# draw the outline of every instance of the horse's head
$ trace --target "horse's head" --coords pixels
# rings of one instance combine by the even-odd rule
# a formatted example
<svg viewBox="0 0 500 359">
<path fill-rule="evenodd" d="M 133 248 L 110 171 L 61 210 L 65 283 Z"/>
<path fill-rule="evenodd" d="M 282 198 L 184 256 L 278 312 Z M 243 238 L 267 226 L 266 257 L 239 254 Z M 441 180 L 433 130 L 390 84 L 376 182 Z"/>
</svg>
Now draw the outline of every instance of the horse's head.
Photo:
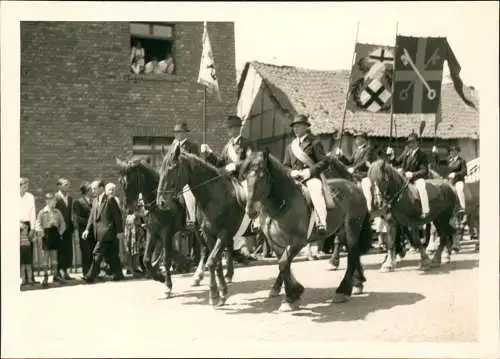
<svg viewBox="0 0 500 359">
<path fill-rule="evenodd" d="M 240 173 L 240 180 L 246 181 L 247 191 L 247 198 L 246 211 L 250 218 L 254 218 L 257 216 L 256 203 L 261 201 L 264 199 L 269 197 L 271 189 L 271 173 L 269 167 L 269 151 L 267 148 L 263 151 L 247 152 L 247 158 L 243 164 Z"/>
<path fill-rule="evenodd" d="M 172 146 L 165 156 L 162 162 L 156 200 L 158 207 L 163 210 L 167 210 L 172 208 L 178 197 L 182 193 L 184 186 L 189 184 L 189 160 L 182 152 L 180 146 Z"/>
<path fill-rule="evenodd" d="M 153 197 L 157 181 L 157 173 L 143 161 L 137 160 L 127 162 L 116 158 L 116 163 L 119 169 L 119 177 L 118 181 L 123 189 L 125 197 L 125 204 L 128 209 L 134 209 L 137 207 L 139 194 L 142 194 L 145 201 L 149 203 L 154 201 L 154 197 Z"/>
<path fill-rule="evenodd" d="M 396 169 L 386 162 L 386 160 L 381 158 L 372 163 L 368 172 L 368 177 L 373 185 L 374 199 L 374 204 L 376 207 L 380 207 L 394 198 L 401 189 L 405 182 L 403 177 L 398 172 Z"/>
</svg>

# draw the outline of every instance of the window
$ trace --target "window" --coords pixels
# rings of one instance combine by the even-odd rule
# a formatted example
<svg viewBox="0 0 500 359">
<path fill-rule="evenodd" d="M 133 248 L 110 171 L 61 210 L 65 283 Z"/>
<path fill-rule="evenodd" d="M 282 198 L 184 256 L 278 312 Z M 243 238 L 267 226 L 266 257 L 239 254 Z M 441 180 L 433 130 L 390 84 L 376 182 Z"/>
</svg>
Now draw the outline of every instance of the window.
<svg viewBox="0 0 500 359">
<path fill-rule="evenodd" d="M 133 150 L 132 159 L 143 159 L 148 160 L 153 167 L 158 169 L 161 165 L 164 155 L 163 156 L 162 146 L 166 152 L 169 148 L 169 147 L 174 139 L 173 137 L 163 136 L 159 136 L 155 137 L 151 136 L 133 136 Z"/>
<path fill-rule="evenodd" d="M 132 22 L 130 25 L 130 71 L 135 74 L 153 74 L 158 75 L 175 73 L 174 25 L 163 23 L 146 23 Z"/>
</svg>

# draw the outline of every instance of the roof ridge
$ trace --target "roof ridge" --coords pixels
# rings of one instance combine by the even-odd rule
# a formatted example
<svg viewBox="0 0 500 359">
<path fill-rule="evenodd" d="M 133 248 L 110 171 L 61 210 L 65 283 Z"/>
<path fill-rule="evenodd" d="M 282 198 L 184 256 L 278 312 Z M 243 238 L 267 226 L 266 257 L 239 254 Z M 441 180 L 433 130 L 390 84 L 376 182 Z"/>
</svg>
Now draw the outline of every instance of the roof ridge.
<svg viewBox="0 0 500 359">
<path fill-rule="evenodd" d="M 349 71 L 351 70 L 347 69 L 323 70 L 307 68 L 305 67 L 294 66 L 288 65 L 279 65 L 261 62 L 259 61 L 252 61 L 251 64 L 254 65 L 270 67 L 281 69 L 296 70 L 306 72 L 325 72 L 332 73 L 347 72 L 351 72 Z"/>
</svg>

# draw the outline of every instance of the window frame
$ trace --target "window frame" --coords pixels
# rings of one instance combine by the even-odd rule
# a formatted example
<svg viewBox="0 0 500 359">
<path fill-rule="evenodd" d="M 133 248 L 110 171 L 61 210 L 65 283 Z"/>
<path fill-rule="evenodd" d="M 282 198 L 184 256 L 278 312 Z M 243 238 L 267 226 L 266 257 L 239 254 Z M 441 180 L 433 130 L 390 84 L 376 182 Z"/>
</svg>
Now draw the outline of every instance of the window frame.
<svg viewBox="0 0 500 359">
<path fill-rule="evenodd" d="M 139 74 L 132 73 L 130 70 L 130 63 L 128 63 L 127 79 L 132 79 L 135 83 L 138 80 L 169 81 L 173 80 L 177 75 L 177 64 L 176 57 L 177 59 L 176 44 L 176 24 L 171 22 L 152 22 L 130 21 L 128 23 L 129 29 L 129 41 L 133 38 L 140 38 L 167 41 L 171 41 L 171 54 L 174 61 L 174 71 L 170 74 L 158 74 L 154 73 L 146 74 L 145 73 Z M 153 34 L 154 25 L 169 27 L 171 28 L 171 36 L 167 37 L 157 36 Z M 133 34 L 131 27 L 132 24 L 136 24 L 149 25 L 149 35 L 141 34 Z M 129 48 L 128 56 L 130 57 L 130 52 L 132 47 Z"/>
<path fill-rule="evenodd" d="M 145 159 L 150 156 L 151 160 L 151 165 L 155 168 L 159 168 L 159 164 L 160 166 L 162 157 L 163 159 L 162 148 L 164 145 L 166 152 L 174 140 L 174 136 L 132 136 L 132 158 L 140 158 Z M 159 159 L 159 163 L 155 163 L 155 157 Z"/>
</svg>

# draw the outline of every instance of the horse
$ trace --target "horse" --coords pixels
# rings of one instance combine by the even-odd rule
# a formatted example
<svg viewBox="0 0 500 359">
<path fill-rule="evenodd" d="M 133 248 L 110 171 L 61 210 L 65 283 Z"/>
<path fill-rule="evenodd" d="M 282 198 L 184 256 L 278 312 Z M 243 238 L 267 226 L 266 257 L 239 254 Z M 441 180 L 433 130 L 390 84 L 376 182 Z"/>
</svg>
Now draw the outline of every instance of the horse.
<svg viewBox="0 0 500 359">
<path fill-rule="evenodd" d="M 138 195 L 142 193 L 145 206 L 148 212 L 146 246 L 143 261 L 148 272 L 155 280 L 166 283 L 166 296 L 170 298 L 172 291 L 172 284 L 170 266 L 173 259 L 181 268 L 185 268 L 189 263 L 181 253 L 173 247 L 172 240 L 177 233 L 186 231 L 185 223 L 186 215 L 185 207 L 176 200 L 168 210 L 162 210 L 156 204 L 156 193 L 159 181 L 159 173 L 144 161 L 132 161 L 128 163 L 116 158 L 120 171 L 119 183 L 121 183 L 125 194 L 125 203 L 127 208 L 136 208 Z M 201 252 L 198 266 L 193 276 L 192 286 L 198 286 L 203 278 L 203 268 L 208 252 L 201 237 L 205 235 L 202 227 L 198 225 L 194 232 L 196 239 L 200 241 L 201 247 Z M 153 268 L 151 256 L 153 252 L 157 253 L 165 249 L 163 258 L 166 275 L 164 276 L 157 272 L 153 272 Z M 228 257 L 228 275 L 233 276 L 230 272 L 233 267 L 232 256 Z"/>
<path fill-rule="evenodd" d="M 475 231 L 478 236 L 478 241 L 475 246 L 476 252 L 479 248 L 479 195 L 480 181 L 478 180 L 476 181 L 464 181 L 464 192 L 466 208 L 465 207 L 466 223 L 469 228 L 469 234 Z M 459 245 L 458 241 L 463 237 L 464 227 L 460 220 L 462 218 L 457 218 L 458 223 L 458 227 L 460 227 L 460 233 L 454 237 L 453 249 L 459 250 Z M 442 176 L 435 170 L 430 170 L 431 177 L 437 179 L 441 179 L 447 182 L 447 179 Z M 455 188 L 452 186 L 453 190 Z"/>
<path fill-rule="evenodd" d="M 285 298 L 280 307 L 279 311 L 293 311 L 299 309 L 299 301 L 305 289 L 296 279 L 291 272 L 291 264 L 294 258 L 306 244 L 318 239 L 316 235 L 311 236 L 313 221 L 315 216 L 310 198 L 305 186 L 297 182 L 289 176 L 287 168 L 267 150 L 249 153 L 240 171 L 240 180 L 247 180 L 248 196 L 246 210 L 251 218 L 261 216 L 261 228 L 279 259 L 279 273 L 269 293 L 270 298 L 279 295 L 284 282 Z M 343 237 L 339 240 L 346 245 L 348 251 L 346 272 L 333 298 L 334 303 L 346 302 L 352 294 L 362 294 L 365 280 L 360 257 L 371 249 L 372 235 L 370 218 L 365 199 L 361 190 L 354 182 L 343 179 L 333 179 L 328 182 L 334 197 L 334 206 L 328 210 L 327 222 L 330 229 L 327 238 L 336 234 Z"/>
<path fill-rule="evenodd" d="M 165 156 L 162 162 L 156 202 L 161 209 L 168 210 L 174 206 L 178 197 L 182 195 L 184 186 L 188 185 L 196 200 L 198 209 L 206 223 L 205 231 L 207 246 L 212 250 L 206 264 L 210 275 L 209 296 L 209 304 L 215 306 L 223 306 L 227 300 L 228 292 L 227 282 L 222 274 L 222 263 L 221 258 L 223 245 L 233 249 L 233 237 L 239 234 L 243 235 L 248 227 L 250 221 L 245 215 L 245 198 L 243 190 L 234 178 L 223 170 L 217 168 L 210 163 L 195 155 L 182 151 L 179 146 L 173 146 Z"/>
<path fill-rule="evenodd" d="M 385 160 L 381 158 L 372 163 L 367 174 L 375 188 L 374 201 L 377 207 L 387 209 L 387 221 L 389 225 L 388 248 L 388 255 L 381 267 L 381 271 L 386 272 L 393 270 L 395 261 L 395 241 L 398 225 L 408 227 L 411 232 L 410 239 L 413 245 L 420 253 L 421 258 L 420 269 L 425 270 L 440 266 L 443 249 L 451 242 L 455 229 L 451 226 L 450 221 L 454 215 L 458 199 L 454 191 L 445 180 L 435 179 L 426 180 L 426 185 L 429 196 L 430 214 L 424 219 L 420 218 L 421 208 L 420 201 L 415 187 L 397 170 Z M 431 222 L 434 224 L 440 238 L 439 245 L 431 261 L 428 256 L 417 232 L 419 227 Z"/>
</svg>

